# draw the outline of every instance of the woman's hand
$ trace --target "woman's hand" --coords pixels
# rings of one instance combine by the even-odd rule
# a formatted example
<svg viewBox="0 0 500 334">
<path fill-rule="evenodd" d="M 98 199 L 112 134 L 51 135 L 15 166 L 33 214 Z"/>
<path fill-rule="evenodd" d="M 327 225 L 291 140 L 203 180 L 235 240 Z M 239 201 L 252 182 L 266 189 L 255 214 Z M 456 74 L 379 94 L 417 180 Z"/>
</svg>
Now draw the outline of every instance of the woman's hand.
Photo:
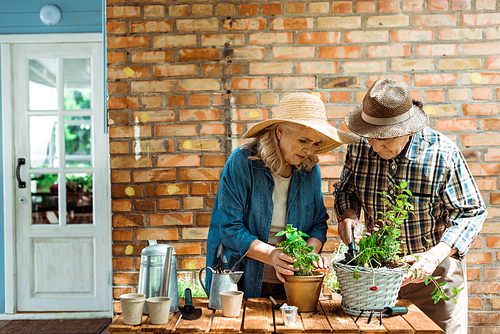
<svg viewBox="0 0 500 334">
<path fill-rule="evenodd" d="M 361 238 L 361 224 L 354 210 L 349 209 L 345 211 L 342 215 L 342 221 L 338 225 L 338 233 L 345 245 L 349 245 L 351 243 L 352 227 L 354 227 L 354 234 L 355 242 L 358 243 Z"/>
<path fill-rule="evenodd" d="M 325 256 L 323 256 L 316 254 L 318 257 L 319 258 L 318 261 L 314 261 L 313 264 L 315 268 L 320 269 L 327 269 L 329 268 L 331 263 L 330 262 Z"/>
<path fill-rule="evenodd" d="M 284 254 L 280 248 L 274 248 L 269 255 L 269 263 L 275 268 L 277 277 L 281 282 L 285 282 L 283 275 L 294 275 L 294 272 L 293 263 L 296 262 L 296 259 L 285 254 Z"/>
</svg>

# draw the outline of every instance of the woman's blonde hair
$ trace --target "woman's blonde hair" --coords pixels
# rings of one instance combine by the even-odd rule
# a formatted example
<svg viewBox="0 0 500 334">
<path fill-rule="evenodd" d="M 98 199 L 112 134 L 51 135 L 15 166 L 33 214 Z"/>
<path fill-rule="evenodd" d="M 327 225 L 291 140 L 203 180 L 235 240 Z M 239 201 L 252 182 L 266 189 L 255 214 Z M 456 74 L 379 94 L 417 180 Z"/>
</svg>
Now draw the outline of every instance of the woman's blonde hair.
<svg viewBox="0 0 500 334">
<path fill-rule="evenodd" d="M 250 156 L 249 159 L 254 160 L 262 160 L 265 166 L 271 169 L 271 171 L 279 175 L 283 173 L 285 168 L 286 164 L 279 147 L 279 141 L 276 132 L 277 127 L 280 126 L 283 132 L 295 131 L 297 132 L 308 127 L 290 122 L 282 122 L 274 124 L 263 130 L 249 143 L 242 148 L 249 149 L 256 148 L 257 152 L 254 156 Z M 299 171 L 303 168 L 306 170 L 310 170 L 318 163 L 319 159 L 315 154 L 311 154 L 302 161 L 299 165 L 295 166 Z M 327 140 L 328 138 L 319 132 L 315 131 L 321 136 L 322 140 Z"/>
</svg>

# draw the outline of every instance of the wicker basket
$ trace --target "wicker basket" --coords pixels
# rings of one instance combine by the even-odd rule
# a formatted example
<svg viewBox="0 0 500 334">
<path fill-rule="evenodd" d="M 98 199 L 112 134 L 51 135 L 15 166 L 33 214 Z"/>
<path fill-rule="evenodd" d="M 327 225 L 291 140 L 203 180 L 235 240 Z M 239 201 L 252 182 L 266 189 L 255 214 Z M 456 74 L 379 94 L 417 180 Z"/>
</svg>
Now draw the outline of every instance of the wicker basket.
<svg viewBox="0 0 500 334">
<path fill-rule="evenodd" d="M 368 269 L 357 266 L 358 281 L 354 277 L 354 271 L 356 266 L 342 264 L 335 261 L 332 265 L 336 273 L 340 288 L 340 293 L 342 297 L 342 301 L 341 306 L 344 312 L 350 315 L 358 316 L 362 310 L 381 309 L 385 307 L 394 307 L 405 271 L 403 268 L 388 269 L 386 268 Z M 370 289 L 374 284 L 378 287 L 377 291 L 371 291 Z M 366 311 L 361 315 L 367 317 L 371 313 Z M 372 282 L 375 274 L 375 284 Z"/>
</svg>

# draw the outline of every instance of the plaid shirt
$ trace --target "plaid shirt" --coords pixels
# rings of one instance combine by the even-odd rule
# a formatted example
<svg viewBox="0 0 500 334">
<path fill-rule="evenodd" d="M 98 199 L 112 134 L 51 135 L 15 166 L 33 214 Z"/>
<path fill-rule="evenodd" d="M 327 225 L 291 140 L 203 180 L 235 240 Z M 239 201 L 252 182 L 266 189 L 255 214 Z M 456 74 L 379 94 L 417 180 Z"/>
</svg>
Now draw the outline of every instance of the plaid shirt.
<svg viewBox="0 0 500 334">
<path fill-rule="evenodd" d="M 358 215 L 363 207 L 365 222 L 369 228 L 378 219 L 376 211 L 385 211 L 378 192 L 386 191 L 392 194 L 397 194 L 396 186 L 406 181 L 413 196 L 408 198 L 414 207 L 414 213 L 401 226 L 402 250 L 411 253 L 424 252 L 442 241 L 457 249 L 459 258 L 463 258 L 481 229 L 487 214 L 484 202 L 467 165 L 459 149 L 450 139 L 436 131 L 427 127 L 412 136 L 407 145 L 399 155 L 389 160 L 381 159 L 364 138 L 356 143 L 349 145 L 340 182 L 335 183 L 335 212 L 338 222 L 346 209 L 354 209 Z"/>
</svg>

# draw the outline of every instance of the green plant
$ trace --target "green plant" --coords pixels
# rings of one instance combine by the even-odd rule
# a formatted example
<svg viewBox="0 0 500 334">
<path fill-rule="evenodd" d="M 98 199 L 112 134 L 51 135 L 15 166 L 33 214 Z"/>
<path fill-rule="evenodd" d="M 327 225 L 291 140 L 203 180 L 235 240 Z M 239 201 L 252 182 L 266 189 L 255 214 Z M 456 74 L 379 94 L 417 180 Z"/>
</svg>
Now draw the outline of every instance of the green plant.
<svg viewBox="0 0 500 334">
<path fill-rule="evenodd" d="M 190 288 L 192 293 L 192 297 L 207 297 L 207 296 L 199 282 L 193 282 L 193 280 L 190 275 L 182 275 L 178 280 L 178 284 L 179 296 L 183 298 L 184 297 L 185 297 L 184 293 L 186 288 Z"/>
<path fill-rule="evenodd" d="M 399 193 L 394 197 L 384 192 L 378 192 L 384 205 L 384 211 L 377 212 L 381 217 L 375 222 L 375 226 L 369 228 L 359 242 L 358 253 L 354 260 L 355 265 L 371 269 L 375 268 L 386 267 L 390 268 L 403 267 L 409 271 L 410 265 L 406 263 L 401 255 L 401 241 L 398 239 L 401 233 L 401 224 L 407 219 L 409 214 L 413 212 L 413 205 L 409 202 L 407 197 L 412 195 L 411 191 L 407 189 L 407 182 L 403 182 L 400 186 L 395 185 Z M 426 275 L 425 280 L 426 285 L 433 283 L 435 287 L 431 297 L 435 304 L 442 299 L 446 301 L 450 299 L 446 294 L 444 288 L 445 282 L 437 282 L 441 278 L 430 275 Z M 459 289 L 453 286 L 453 292 L 452 299 L 457 302 L 455 298 L 463 288 Z M 377 291 L 377 287 L 375 284 L 375 272 L 374 274 L 373 285 L 369 290 Z M 415 278 L 419 277 L 419 273 L 416 269 L 413 274 Z M 354 272 L 354 278 L 357 279 L 357 269 Z"/>
<path fill-rule="evenodd" d="M 276 236 L 280 236 L 285 235 L 286 239 L 277 245 L 282 249 L 283 253 L 298 260 L 293 265 L 295 269 L 300 269 L 293 274 L 296 276 L 312 276 L 315 269 L 313 262 L 318 261 L 319 257 L 315 254 L 311 253 L 314 247 L 312 246 L 306 247 L 306 241 L 302 238 L 304 237 L 308 238 L 308 235 L 298 230 L 288 223 L 286 229 L 277 233 Z"/>
</svg>

